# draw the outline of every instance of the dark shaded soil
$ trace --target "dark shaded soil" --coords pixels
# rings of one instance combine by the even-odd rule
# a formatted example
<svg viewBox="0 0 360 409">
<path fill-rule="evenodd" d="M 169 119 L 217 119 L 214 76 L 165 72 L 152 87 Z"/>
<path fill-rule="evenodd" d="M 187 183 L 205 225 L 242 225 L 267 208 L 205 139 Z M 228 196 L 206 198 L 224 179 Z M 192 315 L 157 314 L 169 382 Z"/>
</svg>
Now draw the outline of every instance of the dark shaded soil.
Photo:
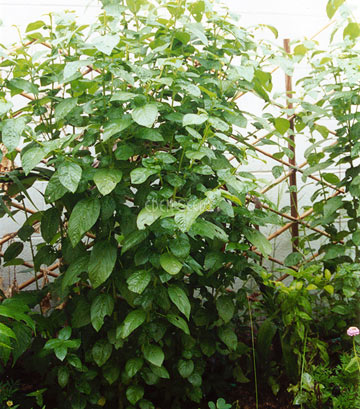
<svg viewBox="0 0 360 409">
<path fill-rule="evenodd" d="M 228 387 L 217 391 L 214 390 L 218 385 L 215 380 L 208 380 L 212 386 L 211 391 L 203 401 L 199 404 L 189 401 L 184 401 L 181 405 L 181 409 L 209 409 L 208 402 L 211 401 L 216 402 L 218 398 L 224 398 L 228 404 L 232 404 L 232 409 L 257 409 L 255 394 L 255 388 L 253 382 L 246 383 L 242 384 L 238 383 L 231 383 L 226 380 Z M 29 373 L 22 372 L 19 368 L 12 368 L 3 378 L 0 373 L 0 381 L 15 380 L 17 392 L 14 397 L 16 401 L 21 401 L 24 408 L 28 408 L 32 407 L 34 399 L 25 398 L 28 393 L 38 389 L 39 387 L 36 382 L 36 376 L 31 377 Z M 283 382 L 277 396 L 276 397 L 268 387 L 262 387 L 262 382 L 259 382 L 258 399 L 258 409 L 297 409 L 298 407 L 292 405 L 293 396 L 285 390 L 287 383 Z M 164 402 L 164 396 L 154 396 L 154 402 L 157 409 L 169 409 L 171 402 Z M 55 409 L 57 405 L 56 402 L 47 402 L 47 408 L 50 403 L 49 409 Z M 44 396 L 46 402 L 50 396 Z"/>
<path fill-rule="evenodd" d="M 258 399 L 259 409 L 294 409 L 294 406 L 292 404 L 293 397 L 286 391 L 280 391 L 276 397 L 269 391 L 263 391 L 259 390 Z M 249 388 L 250 385 L 243 385 L 234 391 L 234 393 L 228 403 L 233 403 L 234 409 L 256 409 L 255 390 Z"/>
</svg>

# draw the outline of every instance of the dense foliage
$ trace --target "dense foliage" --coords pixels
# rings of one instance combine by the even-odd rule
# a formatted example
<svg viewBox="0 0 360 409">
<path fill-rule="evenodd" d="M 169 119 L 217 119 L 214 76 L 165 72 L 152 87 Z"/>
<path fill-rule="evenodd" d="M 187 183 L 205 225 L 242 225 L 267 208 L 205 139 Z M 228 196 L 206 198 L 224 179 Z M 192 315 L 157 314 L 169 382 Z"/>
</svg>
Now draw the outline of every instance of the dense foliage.
<svg viewBox="0 0 360 409">
<path fill-rule="evenodd" d="M 16 239 L 3 254 L 4 267 L 23 264 L 22 252 L 29 247 L 33 256 L 34 274 L 57 263 L 59 278 L 45 287 L 4 300 L 0 306 L 0 355 L 4 372 L 20 358 L 22 371 L 39 372 L 36 398 L 52 407 L 75 409 L 100 406 L 111 408 L 182 408 L 192 402 L 231 393 L 231 384 L 259 381 L 277 394 L 282 384 L 291 384 L 298 404 L 318 402 L 311 372 L 313 364 L 331 364 L 332 340 L 342 335 L 346 326 L 356 320 L 359 250 L 358 129 L 358 52 L 354 47 L 359 33 L 352 21 L 345 27 L 344 42 L 329 54 L 313 50 L 313 44 L 298 45 L 293 57 L 256 40 L 251 32 L 240 27 L 227 10 L 206 0 L 156 2 L 128 0 L 123 4 L 106 0 L 98 21 L 90 26 L 78 26 L 72 13 L 50 16 L 50 23 L 38 21 L 27 26 L 27 41 L 11 53 L 2 53 L 0 88 L 1 138 L 15 169 L 2 175 L 2 216 L 14 217 L 20 209 L 25 217 Z M 305 154 L 311 167 L 304 176 L 341 162 L 349 166 L 342 181 L 330 172 L 324 174 L 315 193 L 312 226 L 322 226 L 329 240 L 319 249 L 326 254 L 320 261 L 305 260 L 319 234 L 301 237 L 298 251 L 289 255 L 285 267 L 269 273 L 262 261 L 272 253 L 271 244 L 260 231 L 261 226 L 281 225 L 281 219 L 260 206 L 254 209 L 249 200 L 259 196 L 257 178 L 241 169 L 253 153 L 248 140 L 259 130 L 266 129 L 268 144 L 273 136 L 287 141 L 286 132 L 291 132 L 289 120 L 268 114 L 260 117 L 239 108 L 238 93 L 249 93 L 271 105 L 272 80 L 267 68 L 269 58 L 291 66 L 307 56 L 315 72 L 303 81 L 304 92 L 319 90 L 315 104 L 299 98 L 295 132 L 320 132 L 326 142 L 328 131 L 316 122 L 326 117 L 338 120 L 337 144 L 320 152 L 317 139 Z M 335 222 L 343 208 L 348 218 L 347 228 L 338 232 Z M 17 110 L 12 103 L 21 92 L 29 96 L 29 104 Z M 32 202 L 31 191 L 36 187 L 42 192 L 42 204 Z M 332 198 L 324 182 L 345 190 Z M 27 198 L 39 210 L 30 215 L 24 206 Z M 333 15 L 342 2 L 329 2 L 328 13 Z M 344 364 L 352 380 L 356 367 Z M 287 282 L 277 280 L 277 273 L 290 275 Z M 292 152 L 280 145 L 279 158 Z M 39 305 L 42 314 L 29 310 Z"/>
</svg>

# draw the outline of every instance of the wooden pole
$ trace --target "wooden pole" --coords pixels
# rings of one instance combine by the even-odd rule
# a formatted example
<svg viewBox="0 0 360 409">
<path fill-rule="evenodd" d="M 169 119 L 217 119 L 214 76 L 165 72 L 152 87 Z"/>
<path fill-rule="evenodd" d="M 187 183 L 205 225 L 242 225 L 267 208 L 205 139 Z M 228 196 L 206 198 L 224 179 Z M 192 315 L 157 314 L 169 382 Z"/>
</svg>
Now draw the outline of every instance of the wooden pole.
<svg viewBox="0 0 360 409">
<path fill-rule="evenodd" d="M 292 118 L 288 117 L 290 123 L 290 127 L 289 138 L 292 141 L 288 143 L 289 150 L 293 153 L 291 158 L 289 156 L 289 163 L 294 167 L 291 171 L 289 178 L 290 186 L 290 197 L 291 215 L 294 219 L 298 217 L 298 207 L 297 188 L 296 171 L 295 166 L 296 166 L 294 124 L 294 118 L 292 114 Z M 286 98 L 287 100 L 287 107 L 289 110 L 293 109 L 293 105 L 291 101 L 293 91 L 292 90 L 292 77 L 285 73 Z M 291 224 L 292 247 L 294 252 L 297 251 L 299 243 L 299 226 L 297 222 Z M 289 39 L 284 39 L 284 49 L 287 54 L 290 54 L 290 48 Z"/>
</svg>

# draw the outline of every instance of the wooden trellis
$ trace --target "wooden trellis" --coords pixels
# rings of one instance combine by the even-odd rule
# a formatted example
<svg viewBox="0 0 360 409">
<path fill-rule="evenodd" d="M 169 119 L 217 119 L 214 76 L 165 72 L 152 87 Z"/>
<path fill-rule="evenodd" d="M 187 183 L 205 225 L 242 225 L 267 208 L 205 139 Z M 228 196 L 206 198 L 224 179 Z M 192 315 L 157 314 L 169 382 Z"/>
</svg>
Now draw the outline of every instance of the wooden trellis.
<svg viewBox="0 0 360 409">
<path fill-rule="evenodd" d="M 314 209 L 311 208 L 299 215 L 299 211 L 297 193 L 297 174 L 304 174 L 304 167 L 308 164 L 307 160 L 297 166 L 296 159 L 296 148 L 294 132 L 294 122 L 296 114 L 287 117 L 290 123 L 290 133 L 289 137 L 292 143 L 289 143 L 289 149 L 292 151 L 293 155 L 288 161 L 281 159 L 261 148 L 257 145 L 271 134 L 267 134 L 258 138 L 251 143 L 244 142 L 260 155 L 274 160 L 288 169 L 282 176 L 270 182 L 268 186 L 259 192 L 261 196 L 285 181 L 289 180 L 289 195 L 290 213 L 281 212 L 264 203 L 260 203 L 261 207 L 280 216 L 284 219 L 289 220 L 283 226 L 268 236 L 268 240 L 273 240 L 290 230 L 291 234 L 293 251 L 297 251 L 299 236 L 299 226 L 301 225 L 325 237 L 330 238 L 329 234 L 321 229 L 310 225 L 304 220 L 313 213 Z M 17 289 L 21 290 L 24 289 L 38 280 L 47 276 L 58 277 L 56 271 L 59 267 L 59 261 L 53 265 L 47 268 L 40 268 L 40 270 L 35 276 L 20 284 Z M 345 194 L 344 190 L 333 185 L 312 174 L 306 176 L 316 182 L 333 190 L 335 192 L 326 199 L 332 198 L 340 194 Z M 287 101 L 292 97 L 292 90 L 291 77 L 285 74 L 286 94 Z M 5 234 L 0 240 L 0 250 L 2 246 L 16 237 L 17 232 Z M 32 215 L 35 211 L 15 202 L 11 202 L 9 206 L 25 211 Z M 9 171 L 9 164 L 4 156 L 0 168 L 0 172 L 5 172 Z M 335 22 L 333 20 L 311 37 L 311 41 Z M 97 71 L 89 64 L 82 73 L 84 77 L 93 71 Z M 284 262 L 275 258 L 270 256 L 268 260 L 281 266 L 284 266 Z M 284 49 L 286 53 L 290 53 L 289 41 L 287 38 L 284 42 Z M 32 95 L 22 92 L 20 95 L 25 98 L 31 100 L 35 99 Z M 25 262 L 22 265 L 30 269 L 34 269 L 33 263 Z M 20 109 L 13 114 L 13 117 L 20 115 L 23 111 Z M 239 92 L 235 98 L 237 100 L 246 94 Z M 310 257 L 307 261 L 315 259 L 319 254 L 317 253 Z M 51 45 L 44 42 L 40 43 L 46 47 L 51 49 Z M 293 109 L 291 102 L 287 102 L 287 109 Z M 30 45 L 36 41 L 36 39 L 25 44 L 25 47 Z M 284 280 L 287 276 L 286 274 L 277 279 Z M 253 251 L 261 256 L 254 246 Z M 296 266 L 291 267 L 292 270 L 299 270 Z M 336 136 L 335 132 L 329 130 L 329 133 Z M 255 198 L 249 198 L 249 200 L 255 202 Z M 280 67 L 277 67 L 271 72 L 273 73 Z M 0 251 L 0 257 L 4 254 Z M 238 140 L 234 135 L 233 139 Z M 258 130 L 253 133 L 256 134 Z"/>
</svg>

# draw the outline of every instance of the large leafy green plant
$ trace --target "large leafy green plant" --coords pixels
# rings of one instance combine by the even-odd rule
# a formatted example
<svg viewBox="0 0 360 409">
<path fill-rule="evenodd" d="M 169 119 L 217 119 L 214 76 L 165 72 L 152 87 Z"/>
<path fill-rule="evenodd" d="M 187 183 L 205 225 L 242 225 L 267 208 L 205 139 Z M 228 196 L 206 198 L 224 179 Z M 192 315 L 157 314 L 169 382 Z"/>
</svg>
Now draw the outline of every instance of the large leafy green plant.
<svg viewBox="0 0 360 409">
<path fill-rule="evenodd" d="M 256 182 L 252 175 L 240 170 L 248 155 L 241 134 L 250 121 L 261 127 L 266 121 L 240 109 L 236 101 L 237 93 L 251 93 L 267 101 L 272 77 L 262 69 L 262 50 L 250 33 L 231 20 L 227 11 L 208 1 L 184 1 L 154 2 L 129 0 L 124 4 L 107 1 L 97 23 L 79 27 L 70 13 L 50 17 L 50 25 L 40 20 L 27 27 L 27 43 L 4 57 L 1 67 L 1 138 L 8 151 L 7 157 L 19 165 L 2 179 L 11 184 L 3 193 L 4 214 L 9 212 L 13 200 L 23 203 L 26 197 L 31 200 L 31 187 L 42 181 L 45 209 L 29 216 L 19 231 L 19 239 L 31 246 L 35 273 L 57 262 L 60 275 L 51 288 L 60 303 L 47 320 L 39 319 L 40 332 L 48 338 L 38 358 L 53 356 L 53 368 L 48 377 L 56 376 L 60 387 L 58 404 L 80 409 L 95 404 L 110 407 L 128 405 L 151 408 L 159 398 L 175 409 L 186 396 L 198 403 L 211 386 L 203 383 L 209 358 L 217 355 L 220 362 L 236 362 L 230 366 L 224 365 L 223 377 L 232 372 L 241 379 L 244 375 L 235 360 L 248 348 L 239 342 L 235 324 L 247 308 L 247 281 L 251 276 L 261 283 L 263 270 L 255 263 L 260 257 L 251 250 L 254 244 L 266 257 L 272 249 L 264 236 L 251 226 L 266 224 L 266 215 L 260 210 L 250 211 L 246 205 L 247 195 L 255 195 Z M 18 111 L 14 110 L 10 97 L 22 93 L 31 100 Z M 6 265 L 21 263 L 22 243 L 15 242 L 16 252 Z M 33 240 L 35 223 L 39 223 L 43 242 L 35 246 Z M 238 292 L 231 291 L 238 279 Z"/>
</svg>

